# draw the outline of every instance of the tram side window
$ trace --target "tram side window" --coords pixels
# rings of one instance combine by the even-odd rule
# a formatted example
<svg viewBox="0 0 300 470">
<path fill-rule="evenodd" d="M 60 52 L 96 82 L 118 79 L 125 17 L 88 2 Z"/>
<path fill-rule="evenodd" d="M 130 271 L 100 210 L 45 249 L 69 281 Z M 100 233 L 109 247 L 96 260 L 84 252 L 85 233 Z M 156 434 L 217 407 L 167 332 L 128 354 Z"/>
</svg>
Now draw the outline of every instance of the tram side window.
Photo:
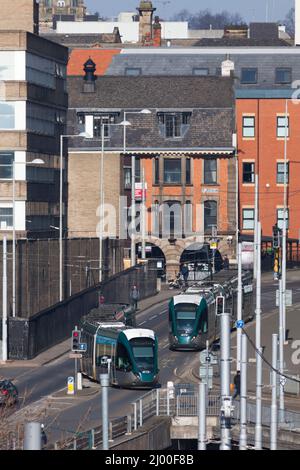
<svg viewBox="0 0 300 470">
<path fill-rule="evenodd" d="M 200 327 L 200 331 L 203 333 L 207 333 L 208 329 L 208 314 L 207 307 L 203 312 L 201 316 Z"/>
<path fill-rule="evenodd" d="M 101 358 L 107 354 L 106 350 L 106 346 L 105 344 L 101 344 L 97 343 L 96 348 L 96 366 L 98 366 L 102 365 L 101 362 Z"/>
<path fill-rule="evenodd" d="M 126 349 L 122 344 L 118 343 L 117 347 L 116 364 L 116 369 L 122 371 L 129 372 L 132 368 L 130 358 Z"/>
</svg>

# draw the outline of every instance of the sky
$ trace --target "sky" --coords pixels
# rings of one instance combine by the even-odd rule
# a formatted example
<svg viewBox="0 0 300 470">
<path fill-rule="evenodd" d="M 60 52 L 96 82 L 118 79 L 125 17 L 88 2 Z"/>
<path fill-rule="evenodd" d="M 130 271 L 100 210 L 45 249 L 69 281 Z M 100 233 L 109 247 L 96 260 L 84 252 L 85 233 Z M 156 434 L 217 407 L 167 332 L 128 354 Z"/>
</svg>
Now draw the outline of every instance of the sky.
<svg viewBox="0 0 300 470">
<path fill-rule="evenodd" d="M 184 8 L 192 12 L 196 12 L 205 9 L 210 9 L 214 14 L 223 10 L 227 10 L 233 13 L 238 12 L 247 22 L 252 21 L 266 21 L 266 13 L 269 12 L 268 17 L 268 21 L 275 21 L 283 19 L 288 11 L 294 4 L 294 0 L 226 0 L 169 0 L 152 0 L 154 5 L 157 9 L 156 13 L 163 18 L 169 18 Z M 117 16 L 120 11 L 135 11 L 139 3 L 139 0 L 86 0 L 86 4 L 91 13 L 97 11 L 102 15 L 109 18 Z"/>
</svg>

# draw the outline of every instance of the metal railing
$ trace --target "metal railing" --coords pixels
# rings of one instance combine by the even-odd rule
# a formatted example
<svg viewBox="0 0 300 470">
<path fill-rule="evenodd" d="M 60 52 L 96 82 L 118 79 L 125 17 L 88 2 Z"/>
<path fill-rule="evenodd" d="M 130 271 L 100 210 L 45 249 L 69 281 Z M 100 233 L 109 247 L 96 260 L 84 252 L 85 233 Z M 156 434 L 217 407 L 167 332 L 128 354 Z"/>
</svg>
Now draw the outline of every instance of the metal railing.
<svg viewBox="0 0 300 470">
<path fill-rule="evenodd" d="M 300 429 L 300 413 L 292 411 L 285 410 L 284 415 L 284 422 L 278 422 L 278 427 L 283 428 L 290 430 Z M 255 424 L 256 420 L 256 403 L 247 403 L 247 423 L 251 424 Z M 262 425 L 270 428 L 271 418 L 271 406 L 262 406 Z M 240 416 L 240 410 L 239 401 L 235 400 L 234 405 L 233 420 L 238 423 Z"/>
</svg>

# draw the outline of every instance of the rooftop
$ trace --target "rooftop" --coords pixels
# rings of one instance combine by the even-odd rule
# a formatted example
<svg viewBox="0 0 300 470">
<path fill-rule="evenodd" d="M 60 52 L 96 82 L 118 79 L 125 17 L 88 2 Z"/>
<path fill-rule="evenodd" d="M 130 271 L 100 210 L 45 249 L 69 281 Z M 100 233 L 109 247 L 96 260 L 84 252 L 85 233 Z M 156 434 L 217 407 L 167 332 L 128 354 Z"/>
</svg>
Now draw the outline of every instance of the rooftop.
<svg viewBox="0 0 300 470">
<path fill-rule="evenodd" d="M 96 87 L 95 93 L 83 93 L 83 79 L 80 77 L 68 76 L 69 104 L 71 108 L 78 107 L 112 109 L 122 109 L 165 108 L 184 109 L 207 108 L 231 108 L 233 104 L 233 79 L 225 77 L 174 76 L 141 76 L 137 77 L 119 76 L 104 76 L 98 77 L 95 83 Z"/>
</svg>

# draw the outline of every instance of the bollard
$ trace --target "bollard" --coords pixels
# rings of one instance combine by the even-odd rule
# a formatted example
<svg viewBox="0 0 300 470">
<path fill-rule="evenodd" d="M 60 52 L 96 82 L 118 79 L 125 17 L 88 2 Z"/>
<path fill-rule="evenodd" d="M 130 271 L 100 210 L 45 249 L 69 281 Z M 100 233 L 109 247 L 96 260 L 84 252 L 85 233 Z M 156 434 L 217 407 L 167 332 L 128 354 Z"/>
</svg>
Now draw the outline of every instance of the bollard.
<svg viewBox="0 0 300 470">
<path fill-rule="evenodd" d="M 132 427 L 132 420 L 131 415 L 127 415 L 127 430 L 126 435 L 131 435 Z"/>
<path fill-rule="evenodd" d="M 133 403 L 134 411 L 134 429 L 136 432 L 137 428 L 137 406 L 136 402 Z"/>
<path fill-rule="evenodd" d="M 41 450 L 42 447 L 41 442 L 41 424 L 36 422 L 25 423 L 24 436 L 24 450 Z"/>
<path fill-rule="evenodd" d="M 142 406 L 143 402 L 141 398 L 139 402 L 140 404 L 140 427 L 142 427 L 143 423 L 143 408 Z"/>
<path fill-rule="evenodd" d="M 159 400 L 160 398 L 159 393 L 159 389 L 156 389 L 156 416 L 159 416 Z"/>
</svg>

